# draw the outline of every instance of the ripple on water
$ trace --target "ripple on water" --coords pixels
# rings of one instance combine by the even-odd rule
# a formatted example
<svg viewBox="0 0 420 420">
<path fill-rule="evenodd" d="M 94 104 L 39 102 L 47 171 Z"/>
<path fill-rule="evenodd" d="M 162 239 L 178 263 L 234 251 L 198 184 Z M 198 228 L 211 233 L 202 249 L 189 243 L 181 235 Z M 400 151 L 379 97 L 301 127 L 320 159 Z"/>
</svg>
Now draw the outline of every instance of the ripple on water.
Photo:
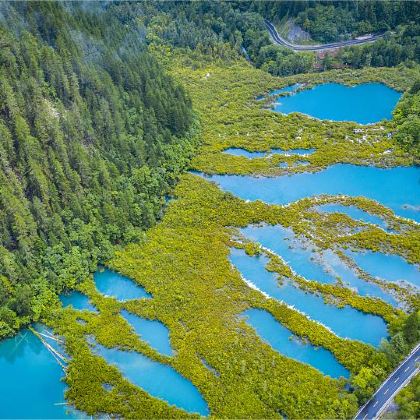
<svg viewBox="0 0 420 420">
<path fill-rule="evenodd" d="M 230 256 L 230 260 L 242 275 L 246 279 L 267 296 L 282 301 L 304 313 L 312 319 L 325 325 L 339 336 L 365 342 L 374 346 L 378 346 L 381 340 L 388 336 L 386 324 L 383 319 L 375 315 L 363 313 L 349 306 L 341 308 L 325 303 L 323 297 L 304 291 L 286 280 L 281 286 L 275 273 L 268 272 L 265 268 L 268 258 L 264 256 L 254 257 L 248 256 L 243 250 L 232 248 Z"/>
<path fill-rule="evenodd" d="M 279 322 L 268 312 L 264 310 L 252 308 L 243 313 L 246 317 L 247 323 L 254 328 L 259 336 L 281 354 L 285 356 L 310 365 L 324 374 L 336 378 L 342 377 L 349 378 L 349 371 L 340 364 L 331 352 L 321 347 L 315 347 L 311 344 L 303 341 L 293 334 Z"/>
</svg>

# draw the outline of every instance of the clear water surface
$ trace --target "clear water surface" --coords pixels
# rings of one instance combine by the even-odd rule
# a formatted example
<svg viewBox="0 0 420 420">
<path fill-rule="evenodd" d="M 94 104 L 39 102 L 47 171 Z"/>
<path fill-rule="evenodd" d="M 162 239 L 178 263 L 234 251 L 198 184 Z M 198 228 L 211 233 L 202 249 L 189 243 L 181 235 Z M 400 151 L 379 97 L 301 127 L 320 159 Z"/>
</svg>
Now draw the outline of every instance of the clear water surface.
<svg viewBox="0 0 420 420">
<path fill-rule="evenodd" d="M 140 353 L 129 351 L 125 351 L 114 348 L 110 349 L 103 346 L 93 340 L 90 340 L 93 352 L 102 357 L 109 363 L 117 367 L 127 379 L 135 385 L 141 388 L 154 397 L 165 401 L 190 413 L 197 413 L 203 416 L 209 415 L 209 409 L 206 402 L 196 387 L 188 380 L 171 367 L 153 360 Z"/>
<path fill-rule="evenodd" d="M 332 284 L 336 283 L 339 277 L 346 286 L 354 290 L 360 295 L 365 296 L 377 297 L 393 305 L 397 305 L 398 303 L 393 296 L 385 291 L 376 284 L 368 282 L 357 276 L 355 272 L 342 261 L 337 254 L 330 250 L 319 251 L 313 244 L 308 242 L 304 243 L 296 237 L 293 231 L 282 226 L 260 225 L 251 225 L 241 230 L 241 233 L 250 240 L 258 242 L 264 247 L 269 249 L 281 257 L 293 270 L 297 274 L 309 280 Z"/>
<path fill-rule="evenodd" d="M 68 294 L 60 295 L 60 300 L 64 308 L 70 306 L 77 310 L 89 310 L 87 311 L 97 312 L 95 307 L 90 301 L 88 297 L 84 294 L 78 291 L 73 291 Z"/>
<path fill-rule="evenodd" d="M 308 172 L 274 177 L 260 177 L 233 175 L 201 175 L 219 185 L 223 189 L 245 200 L 260 200 L 272 204 L 287 204 L 306 197 L 311 197 L 323 194 L 335 195 L 362 196 L 372 199 L 391 209 L 398 215 L 420 222 L 420 167 L 397 167 L 386 169 L 348 164 L 336 164 L 315 173 Z"/>
<path fill-rule="evenodd" d="M 347 255 L 354 259 L 358 266 L 373 276 L 386 280 L 396 282 L 403 280 L 415 286 L 420 287 L 420 274 L 419 267 L 409 263 L 403 258 L 397 255 L 388 255 L 380 252 L 366 251 L 362 252 L 346 251 Z"/>
<path fill-rule="evenodd" d="M 150 298 L 151 296 L 145 289 L 129 278 L 108 269 L 105 269 L 98 271 L 94 274 L 94 279 L 96 287 L 102 294 L 113 297 L 120 301 L 144 298 Z"/>
<path fill-rule="evenodd" d="M 275 273 L 268 272 L 265 267 L 268 260 L 265 256 L 253 257 L 247 255 L 244 250 L 232 248 L 230 256 L 230 261 L 240 272 L 245 279 L 267 296 L 282 301 L 307 315 L 314 320 L 320 322 L 329 328 L 336 334 L 344 338 L 349 338 L 355 340 L 359 340 L 377 347 L 382 339 L 388 336 L 386 324 L 383 319 L 375 315 L 363 313 L 355 309 L 348 306 L 340 308 L 330 304 L 326 304 L 321 296 L 306 292 L 295 286 L 291 282 L 285 281 L 281 286 L 278 281 Z"/>
<path fill-rule="evenodd" d="M 154 349 L 162 354 L 169 356 L 173 355 L 172 347 L 171 347 L 168 328 L 160 321 L 146 319 L 122 309 L 121 314 L 134 329 L 141 339 L 148 343 Z"/>
<path fill-rule="evenodd" d="M 352 87 L 336 83 L 328 83 L 319 85 L 311 89 L 299 91 L 291 95 L 280 97 L 273 105 L 274 111 L 286 114 L 297 112 L 311 116 L 319 119 L 337 121 L 352 121 L 361 124 L 369 124 L 392 118 L 392 112 L 401 96 L 401 93 L 381 83 L 368 83 L 357 85 Z"/>
<path fill-rule="evenodd" d="M 243 313 L 246 317 L 247 323 L 252 326 L 260 337 L 278 352 L 285 356 L 310 365 L 320 371 L 324 374 L 336 378 L 342 377 L 349 378 L 349 372 L 344 366 L 340 364 L 331 352 L 321 347 L 314 347 L 312 344 L 302 341 L 274 318 L 270 313 L 264 310 L 252 308 Z"/>
<path fill-rule="evenodd" d="M 245 149 L 239 148 L 228 148 L 222 152 L 234 156 L 240 156 L 245 157 L 250 159 L 261 158 L 267 157 L 271 155 L 284 155 L 282 156 L 295 155 L 306 156 L 314 153 L 316 149 L 312 148 L 306 149 L 299 148 L 286 150 L 282 149 L 278 149 L 276 148 L 266 152 L 256 151 L 251 152 Z"/>
<path fill-rule="evenodd" d="M 65 383 L 60 380 L 64 377 L 64 372 L 52 355 L 36 336 L 29 330 L 23 330 L 14 337 L 0 341 L 0 370 L 2 379 L 0 383 L 0 418 L 33 418 L 52 419 L 68 417 L 75 418 L 76 414 L 64 405 Z"/>
<path fill-rule="evenodd" d="M 329 203 L 316 206 L 314 209 L 322 213 L 342 213 L 356 220 L 376 225 L 385 230 L 389 230 L 386 221 L 380 217 L 376 215 L 371 214 L 353 205 L 349 205 L 349 206 L 337 203 Z"/>
</svg>

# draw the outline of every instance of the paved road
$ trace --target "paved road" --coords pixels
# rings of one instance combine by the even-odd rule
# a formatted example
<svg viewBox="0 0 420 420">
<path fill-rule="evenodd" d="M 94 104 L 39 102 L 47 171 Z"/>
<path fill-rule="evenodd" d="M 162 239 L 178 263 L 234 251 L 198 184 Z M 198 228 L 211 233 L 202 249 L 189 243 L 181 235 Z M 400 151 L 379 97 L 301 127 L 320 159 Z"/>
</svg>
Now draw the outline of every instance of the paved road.
<svg viewBox="0 0 420 420">
<path fill-rule="evenodd" d="M 382 412 L 384 410 L 395 395 L 415 374 L 419 372 L 420 354 L 420 343 L 410 354 L 386 380 L 368 402 L 360 409 L 355 418 L 358 420 L 377 419 Z"/>
<path fill-rule="evenodd" d="M 338 42 L 331 43 L 319 45 L 299 45 L 293 44 L 288 41 L 280 36 L 277 31 L 273 24 L 267 20 L 264 21 L 270 34 L 273 40 L 278 44 L 286 47 L 291 49 L 295 51 L 323 51 L 336 49 L 341 47 L 348 46 L 359 45 L 376 41 L 377 39 L 382 38 L 385 34 L 370 35 L 361 39 L 355 39 Z"/>
</svg>

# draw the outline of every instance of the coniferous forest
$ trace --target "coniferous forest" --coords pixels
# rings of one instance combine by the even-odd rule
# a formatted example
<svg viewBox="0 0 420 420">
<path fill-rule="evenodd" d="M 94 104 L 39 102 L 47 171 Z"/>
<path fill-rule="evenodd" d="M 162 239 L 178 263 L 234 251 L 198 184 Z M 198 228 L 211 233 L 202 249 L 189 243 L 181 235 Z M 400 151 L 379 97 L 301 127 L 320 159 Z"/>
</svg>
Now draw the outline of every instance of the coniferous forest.
<svg viewBox="0 0 420 420">
<path fill-rule="evenodd" d="M 160 215 L 164 199 L 193 151 L 191 104 L 182 87 L 173 81 L 147 51 L 145 35 L 141 28 L 128 24 L 113 11 L 107 12 L 100 3 L 91 13 L 72 3 L 1 3 L 0 39 L 1 97 L 0 132 L 1 177 L 0 202 L 0 336 L 19 328 L 19 319 L 30 320 L 43 305 L 42 296 L 48 289 L 59 291 L 79 281 L 96 268 L 98 263 L 110 257 L 114 245 L 141 240 L 143 231 L 153 225 Z"/>
<path fill-rule="evenodd" d="M 122 418 L 169 418 L 194 416 L 198 414 L 143 388 L 97 352 L 99 348 L 140 355 L 188 381 L 202 404 L 200 415 L 229 418 L 352 418 L 420 341 L 420 247 L 418 176 L 420 160 L 420 1 L 323 1 L 313 0 L 291 1 L 42 1 L 0 2 L 0 372 L 3 360 L 1 345 L 26 333 L 43 324 L 65 348 L 63 403 L 89 416 L 107 415 Z M 320 117 L 304 111 L 281 112 L 286 102 L 322 88 L 350 96 L 358 91 L 381 92 L 354 99 L 351 112 L 371 103 L 381 109 L 372 121 L 362 122 L 355 117 Z M 262 311 L 289 334 L 283 347 L 300 346 L 296 354 L 286 355 L 258 333 L 245 314 Z M 143 297 L 120 299 L 99 289 L 96 275 L 121 277 L 143 289 Z M 399 408 L 384 418 L 419 418 L 418 377 L 395 397 Z M 133 315 L 166 328 L 170 354 L 160 353 L 129 321 Z M 372 41 L 312 52 L 275 43 L 266 22 L 271 22 L 280 36 L 301 47 L 379 36 Z M 307 360 L 299 360 L 302 348 L 313 350 L 338 366 L 345 375 L 333 377 Z M 77 309 L 62 301 L 76 292 L 89 306 Z M 308 308 L 320 307 L 319 313 L 309 314 L 303 305 L 313 299 Z M 319 110 L 337 98 L 332 98 L 315 102 Z M 325 182 L 329 170 L 345 173 Z M 272 228 L 271 242 L 258 234 Z M 318 263 L 318 271 L 299 272 Z M 345 99 L 332 111 L 347 107 Z M 363 257 L 375 262 L 364 267 Z M 300 298 L 289 302 L 289 293 Z M 301 259 L 293 266 L 295 253 Z"/>
</svg>

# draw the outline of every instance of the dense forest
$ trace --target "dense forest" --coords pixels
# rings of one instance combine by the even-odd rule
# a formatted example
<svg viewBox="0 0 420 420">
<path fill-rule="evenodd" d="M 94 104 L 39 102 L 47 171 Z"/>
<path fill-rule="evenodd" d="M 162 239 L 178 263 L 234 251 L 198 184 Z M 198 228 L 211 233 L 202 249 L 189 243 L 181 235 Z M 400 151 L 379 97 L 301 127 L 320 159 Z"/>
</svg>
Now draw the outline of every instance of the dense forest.
<svg viewBox="0 0 420 420">
<path fill-rule="evenodd" d="M 236 60 L 245 54 L 251 64 L 275 75 L 288 75 L 335 67 L 394 66 L 400 63 L 411 66 L 419 60 L 419 27 L 410 23 L 418 18 L 419 4 L 415 2 L 214 2 L 167 2 L 1 3 L 0 8 L 0 133 L 0 336 L 10 334 L 39 313 L 50 290 L 58 291 L 79 281 L 112 254 L 114 247 L 143 239 L 144 233 L 160 216 L 166 196 L 195 149 L 194 120 L 190 101 L 183 89 L 169 77 L 148 49 L 157 45 L 196 53 L 209 59 Z M 382 40 L 366 46 L 342 49 L 334 58 L 328 55 L 320 61 L 313 53 L 296 53 L 272 44 L 264 23 L 264 17 L 278 23 L 286 17 L 294 19 L 316 39 L 323 40 L 336 39 L 335 33 L 348 37 L 367 31 L 392 30 Z M 396 111 L 396 139 L 409 149 L 419 153 L 418 89 L 412 88 Z M 316 31 L 330 35 L 323 39 L 316 35 Z M 334 29 L 326 30 L 323 25 L 333 25 Z"/>
<path fill-rule="evenodd" d="M 159 216 L 165 197 L 193 149 L 191 104 L 183 89 L 170 78 L 146 50 L 144 29 L 133 22 L 127 25 L 99 4 L 92 10 L 84 9 L 73 3 L 66 7 L 54 2 L 37 3 L 0 4 L 0 202 L 0 336 L 13 332 L 24 322 L 36 317 L 51 289 L 59 291 L 81 280 L 112 254 L 113 245 L 141 240 L 143 231 L 151 226 Z"/>
<path fill-rule="evenodd" d="M 399 102 L 394 112 L 394 121 L 396 130 L 395 139 L 405 148 L 413 154 L 417 162 L 420 162 L 420 80 L 417 80 L 412 87 Z"/>
<path fill-rule="evenodd" d="M 419 2 L 360 2 L 356 1 L 336 2 L 307 2 L 303 1 L 261 2 L 256 1 L 238 2 L 159 2 L 153 3 L 154 9 L 149 9 L 149 14 L 155 15 L 150 23 L 157 31 L 162 40 L 173 46 L 199 50 L 206 54 L 225 58 L 244 53 L 255 66 L 276 75 L 284 76 L 310 71 L 314 69 L 325 70 L 335 67 L 394 66 L 400 63 L 411 63 L 420 61 L 419 21 L 420 7 Z M 264 19 L 270 19 L 276 24 L 291 19 L 308 31 L 315 40 L 321 42 L 336 40 L 370 32 L 386 32 L 385 37 L 380 41 L 361 47 L 349 47 L 334 55 L 327 55 L 322 59 L 317 59 L 313 53 L 295 53 L 272 43 L 264 23 Z"/>
</svg>

